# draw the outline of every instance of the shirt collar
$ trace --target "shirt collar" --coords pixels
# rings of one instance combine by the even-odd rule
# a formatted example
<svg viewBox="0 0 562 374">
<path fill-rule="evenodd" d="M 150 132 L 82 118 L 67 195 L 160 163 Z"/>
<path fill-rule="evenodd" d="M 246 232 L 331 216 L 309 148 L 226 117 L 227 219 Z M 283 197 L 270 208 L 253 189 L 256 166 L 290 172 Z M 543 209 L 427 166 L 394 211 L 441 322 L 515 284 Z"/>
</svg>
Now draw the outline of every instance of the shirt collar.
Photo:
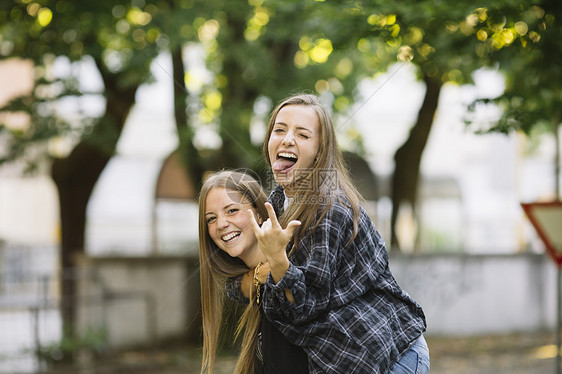
<svg viewBox="0 0 562 374">
<path fill-rule="evenodd" d="M 285 208 L 285 202 L 286 198 L 283 187 L 279 185 L 270 193 L 269 200 L 273 207 L 278 217 L 284 212 Z"/>
</svg>

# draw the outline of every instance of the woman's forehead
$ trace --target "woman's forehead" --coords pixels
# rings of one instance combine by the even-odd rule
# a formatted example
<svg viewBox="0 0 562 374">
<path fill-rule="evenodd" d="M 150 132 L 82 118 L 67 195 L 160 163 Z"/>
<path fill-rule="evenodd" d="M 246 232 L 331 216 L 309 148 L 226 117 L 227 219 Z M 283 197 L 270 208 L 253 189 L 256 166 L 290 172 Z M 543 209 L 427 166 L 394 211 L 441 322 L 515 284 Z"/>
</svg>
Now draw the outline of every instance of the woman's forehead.
<svg viewBox="0 0 562 374">
<path fill-rule="evenodd" d="M 237 190 L 219 186 L 218 187 L 214 187 L 208 192 L 207 197 L 207 205 L 214 202 L 216 203 L 220 203 L 224 205 L 235 204 L 250 204 L 251 202 L 247 192 L 243 193 Z"/>
</svg>

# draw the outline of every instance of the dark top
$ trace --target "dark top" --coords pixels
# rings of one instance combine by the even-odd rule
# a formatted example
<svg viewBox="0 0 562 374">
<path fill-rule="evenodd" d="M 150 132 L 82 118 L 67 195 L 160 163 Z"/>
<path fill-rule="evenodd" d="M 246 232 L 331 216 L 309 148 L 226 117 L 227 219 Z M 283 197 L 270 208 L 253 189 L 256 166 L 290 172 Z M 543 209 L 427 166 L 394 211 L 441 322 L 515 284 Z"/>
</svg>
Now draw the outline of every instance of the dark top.
<svg viewBox="0 0 562 374">
<path fill-rule="evenodd" d="M 262 311 L 261 316 L 259 350 L 263 356 L 263 364 L 258 358 L 256 366 L 255 374 L 308 374 L 308 359 L 306 353 L 302 348 L 290 343 L 287 339 L 265 316 Z"/>
</svg>

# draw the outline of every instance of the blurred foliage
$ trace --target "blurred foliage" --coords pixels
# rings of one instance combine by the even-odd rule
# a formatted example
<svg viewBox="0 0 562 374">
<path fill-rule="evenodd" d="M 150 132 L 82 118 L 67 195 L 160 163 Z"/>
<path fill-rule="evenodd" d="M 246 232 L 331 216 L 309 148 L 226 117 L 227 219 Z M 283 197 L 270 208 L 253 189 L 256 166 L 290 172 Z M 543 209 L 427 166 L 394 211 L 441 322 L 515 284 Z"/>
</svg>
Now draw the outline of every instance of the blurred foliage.
<svg viewBox="0 0 562 374">
<path fill-rule="evenodd" d="M 361 79 L 375 76 L 397 61 L 410 61 L 419 67 L 419 74 L 438 78 L 441 82 L 471 83 L 471 72 L 484 65 L 500 68 L 507 76 L 506 92 L 501 97 L 480 99 L 473 107 L 488 103 L 500 104 L 505 112 L 499 122 L 479 130 L 507 132 L 515 128 L 528 132 L 534 125 L 549 124 L 560 115 L 560 69 L 554 61 L 560 60 L 560 5 L 554 1 L 522 2 L 505 0 L 477 8 L 472 4 L 441 1 L 354 2 L 350 1 L 212 0 L 163 0 L 101 1 L 81 4 L 68 0 L 19 0 L 0 4 L 0 58 L 18 57 L 34 61 L 35 87 L 29 95 L 18 97 L 2 108 L 4 112 L 23 112 L 29 115 L 29 126 L 12 128 L 7 122 L 0 125 L 0 135 L 6 145 L 0 156 L 0 162 L 27 157 L 26 151 L 31 144 L 39 144 L 53 157 L 54 147 L 47 145 L 63 136 L 75 144 L 82 137 L 97 133 L 92 128 L 99 124 L 91 114 L 80 110 L 72 119 L 61 115 L 56 103 L 64 99 L 96 95 L 104 97 L 104 91 L 88 92 L 80 82 L 79 61 L 92 60 L 106 76 L 118 76 L 120 86 L 135 85 L 151 81 L 150 63 L 159 52 L 184 45 L 199 45 L 204 49 L 211 78 L 203 82 L 188 65 L 184 82 L 191 97 L 188 107 L 191 115 L 189 126 L 196 128 L 210 126 L 220 135 L 223 147 L 236 146 L 232 153 L 248 154 L 237 158 L 237 163 L 250 164 L 257 156 L 249 135 L 254 105 L 259 98 L 270 106 L 291 92 L 306 91 L 321 93 L 338 113 L 346 113 L 357 98 L 356 86 Z M 65 60 L 66 68 L 54 68 L 61 59 Z M 118 135 L 105 131 L 102 135 L 113 139 Z"/>
<path fill-rule="evenodd" d="M 352 56 L 355 51 L 353 46 L 327 37 L 327 32 L 343 18 L 330 18 L 335 11 L 333 6 L 313 1 L 231 1 L 216 5 L 215 9 L 205 21 L 201 20 L 196 32 L 207 55 L 206 65 L 214 78 L 203 87 L 196 101 L 202 104 L 197 116 L 201 124 L 210 124 L 219 134 L 222 142 L 218 158 L 229 166 L 248 166 L 256 168 L 262 159 L 257 153 L 260 140 L 250 140 L 250 126 L 255 118 L 255 105 L 261 105 L 258 127 L 263 126 L 267 119 L 266 114 L 276 103 L 291 93 L 302 92 L 319 93 L 336 112 L 345 112 L 351 105 L 361 70 L 353 68 Z"/>
<path fill-rule="evenodd" d="M 74 337 L 65 336 L 59 341 L 43 345 L 39 349 L 36 353 L 38 357 L 46 363 L 49 369 L 56 367 L 59 363 L 68 363 L 71 357 L 82 351 L 86 351 L 94 355 L 98 355 L 105 351 L 107 347 L 108 335 L 107 331 L 103 328 L 89 328 L 78 336 Z"/>
<path fill-rule="evenodd" d="M 0 58 L 18 57 L 34 61 L 36 85 L 30 94 L 13 100 L 2 111 L 27 113 L 30 119 L 28 128 L 11 128 L 7 122 L 0 125 L 0 135 L 7 145 L 0 156 L 0 162 L 25 157 L 30 144 L 40 144 L 53 157 L 54 148 L 47 145 L 63 136 L 75 144 L 83 135 L 99 134 L 92 129 L 98 124 L 90 113 L 79 112 L 72 119 L 60 114 L 56 104 L 66 97 L 104 96 L 104 91 L 88 92 L 81 84 L 79 62 L 92 59 L 108 76 L 119 76 L 118 84 L 124 86 L 150 82 L 150 63 L 159 52 L 187 45 L 199 45 L 204 49 L 211 78 L 203 81 L 188 65 L 184 83 L 191 97 L 188 102 L 189 126 L 196 130 L 208 125 L 220 135 L 222 147 L 236 147 L 224 156 L 244 155 L 235 159 L 237 164 L 253 165 L 258 151 L 249 134 L 256 100 L 272 105 L 290 93 L 304 91 L 320 93 L 333 106 L 334 112 L 345 115 L 357 98 L 357 84 L 362 79 L 375 76 L 397 61 L 411 62 L 419 66 L 418 74 L 437 78 L 442 82 L 471 83 L 471 72 L 484 65 L 499 66 L 508 78 L 507 93 L 500 98 L 480 100 L 500 103 L 505 110 L 504 118 L 488 130 L 504 132 L 511 128 L 528 129 L 555 116 L 560 93 L 556 86 L 561 72 L 553 62 L 560 54 L 556 18 L 559 6 L 555 3 L 526 5 L 506 0 L 478 8 L 466 3 L 411 1 L 386 2 L 245 0 L 165 0 L 101 1 L 83 4 L 67 0 L 21 0 L 0 4 Z M 63 58 L 67 64 L 66 69 L 55 69 L 56 62 Z M 102 135 L 113 139 L 118 135 L 105 131 Z M 359 150 L 362 144 L 359 138 L 355 143 Z M 96 143 L 107 143 L 104 137 Z"/>
<path fill-rule="evenodd" d="M 0 135 L 5 147 L 0 157 L 0 162 L 35 155 L 34 159 L 26 160 L 32 163 L 45 157 L 65 157 L 53 143 L 62 139 L 69 144 L 65 148 L 70 149 L 81 140 L 96 144 L 111 155 L 120 132 L 106 125 L 111 119 L 103 120 L 104 112 L 93 114 L 87 112 L 80 99 L 86 96 L 114 100 L 108 92 L 112 87 L 115 93 L 134 89 L 150 79 L 150 63 L 157 54 L 160 31 L 150 25 L 150 21 L 159 11 L 156 5 L 149 3 L 140 7 L 128 2 L 104 1 L 81 3 L 64 0 L 51 0 L 39 1 L 19 0 L 12 2 L 2 2 L 0 6 L 0 58 L 5 59 L 14 57 L 33 61 L 34 88 L 28 94 L 15 98 L 0 110 L 6 113 L 25 113 L 29 121 L 25 127 L 12 128 L 8 122 L 0 124 Z M 85 61 L 96 65 L 104 87 L 92 92 L 81 82 L 81 65 Z M 62 103 L 72 108 L 71 113 L 61 111 Z M 25 152 L 31 147 L 39 152 Z"/>
<path fill-rule="evenodd" d="M 562 120 L 562 67 L 559 62 L 562 58 L 562 23 L 562 5 L 555 1 L 536 1 L 525 4 L 505 1 L 492 8 L 478 8 L 470 15 L 472 22 L 471 33 L 479 42 L 476 52 L 482 63 L 499 69 L 503 72 L 506 80 L 506 86 L 503 94 L 493 98 L 480 98 L 471 105 L 470 109 L 474 112 L 480 105 L 497 105 L 503 110 L 499 121 L 492 123 L 482 123 L 470 118 L 466 121 L 480 133 L 495 132 L 508 133 L 515 130 L 520 130 L 528 134 L 539 131 L 554 132 Z"/>
<path fill-rule="evenodd" d="M 418 74 L 436 79 L 443 83 L 448 82 L 463 84 L 472 82 L 471 73 L 480 66 L 474 53 L 474 42 L 465 34 L 457 31 L 465 22 L 466 16 L 473 11 L 474 6 L 465 2 L 457 3 L 445 1 L 420 1 L 403 0 L 393 2 L 371 1 L 361 9 L 366 21 L 362 23 L 360 38 L 357 42 L 357 47 L 367 55 L 367 68 L 374 73 L 380 72 L 380 67 L 396 61 L 391 58 L 396 56 L 399 61 L 410 61 L 418 67 Z"/>
<path fill-rule="evenodd" d="M 205 49 L 207 68 L 213 76 L 210 80 L 197 83 L 201 78 L 187 66 L 185 82 L 188 93 L 189 126 L 195 129 L 210 125 L 220 136 L 223 148 L 236 147 L 220 156 L 225 160 L 235 160 L 236 166 L 250 165 L 255 162 L 257 147 L 250 142 L 249 129 L 256 100 L 260 98 L 271 106 L 290 93 L 302 91 L 319 92 L 340 113 L 350 107 L 361 70 L 356 68 L 362 56 L 356 48 L 348 43 L 345 31 L 353 20 L 345 15 L 351 14 L 346 4 L 333 6 L 312 1 L 299 2 L 261 1 L 191 1 L 187 0 L 137 1 L 103 1 L 85 4 L 62 0 L 31 1 L 21 0 L 0 5 L 0 59 L 15 57 L 32 60 L 34 64 L 35 86 L 30 94 L 15 99 L 2 108 L 2 112 L 26 112 L 30 121 L 25 128 L 12 128 L 8 122 L 0 124 L 0 136 L 6 145 L 0 156 L 0 162 L 35 155 L 65 157 L 48 143 L 65 138 L 67 151 L 85 137 L 99 145 L 109 144 L 108 153 L 120 134 L 106 127 L 101 131 L 103 113 L 91 115 L 83 107 L 79 98 L 97 96 L 106 101 L 108 84 L 133 87 L 151 81 L 150 64 L 159 52 L 173 49 L 180 45 L 198 45 Z M 91 93 L 81 84 L 80 63 L 93 61 L 100 72 L 105 87 Z M 60 102 L 76 99 L 76 112 L 69 117 L 60 111 Z M 39 146 L 42 152 L 28 153 L 30 146 Z M 333 33 L 332 40 L 325 35 L 329 32 Z"/>
</svg>

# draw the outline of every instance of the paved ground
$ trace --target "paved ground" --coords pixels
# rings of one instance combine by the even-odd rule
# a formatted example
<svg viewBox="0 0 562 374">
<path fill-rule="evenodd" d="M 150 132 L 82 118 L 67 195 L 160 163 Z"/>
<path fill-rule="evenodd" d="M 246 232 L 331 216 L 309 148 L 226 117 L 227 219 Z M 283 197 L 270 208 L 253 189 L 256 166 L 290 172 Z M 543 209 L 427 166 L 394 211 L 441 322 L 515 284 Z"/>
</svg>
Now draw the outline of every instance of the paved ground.
<svg viewBox="0 0 562 374">
<path fill-rule="evenodd" d="M 545 333 L 459 338 L 426 336 L 430 349 L 432 374 L 538 374 L 555 373 L 555 359 L 556 351 L 554 333 Z M 148 351 L 133 351 L 125 352 L 82 369 L 75 368 L 64 370 L 60 368 L 51 373 L 64 374 L 68 373 L 101 374 L 179 374 L 200 373 L 200 349 L 176 346 L 171 348 Z M 218 359 L 215 374 L 231 374 L 235 358 L 231 355 L 221 355 Z"/>
<path fill-rule="evenodd" d="M 555 337 L 551 332 L 541 334 L 517 334 L 505 336 L 495 336 L 460 338 L 446 338 L 428 337 L 427 341 L 430 348 L 431 366 L 431 374 L 459 373 L 468 374 L 536 374 L 555 373 L 556 355 Z"/>
</svg>

